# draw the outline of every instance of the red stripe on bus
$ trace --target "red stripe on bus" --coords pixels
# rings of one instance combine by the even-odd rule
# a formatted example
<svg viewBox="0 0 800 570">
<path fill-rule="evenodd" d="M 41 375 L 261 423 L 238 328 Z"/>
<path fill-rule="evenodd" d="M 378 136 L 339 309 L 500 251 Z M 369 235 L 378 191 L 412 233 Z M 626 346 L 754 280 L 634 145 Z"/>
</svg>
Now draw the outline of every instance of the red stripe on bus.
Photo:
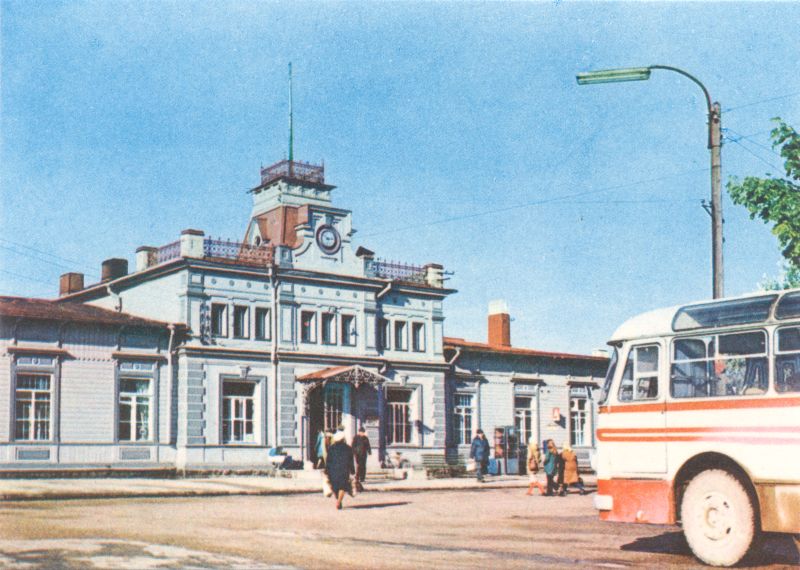
<svg viewBox="0 0 800 570">
<path fill-rule="evenodd" d="M 682 436 L 674 435 L 652 436 L 607 436 L 598 434 L 598 440 L 606 442 L 630 442 L 647 443 L 686 442 L 709 441 L 728 443 L 735 443 L 781 445 L 800 445 L 800 438 L 747 437 L 737 436 L 726 437 L 720 436 Z"/>
<path fill-rule="evenodd" d="M 704 432 L 720 433 L 733 432 L 762 432 L 766 433 L 781 432 L 795 432 L 800 433 L 800 426 L 733 426 L 729 427 L 658 427 L 638 428 L 632 427 L 610 428 L 604 428 L 598 429 L 598 434 L 607 434 L 622 433 L 626 434 L 637 433 L 660 433 L 664 432 L 669 433 Z"/>
<path fill-rule="evenodd" d="M 778 408 L 800 406 L 800 397 L 778 397 L 780 398 L 736 399 L 729 398 L 714 400 L 685 401 L 677 402 L 637 404 L 620 404 L 612 406 L 607 405 L 599 407 L 599 413 L 626 413 L 662 411 L 716 410 L 737 409 Z"/>
</svg>

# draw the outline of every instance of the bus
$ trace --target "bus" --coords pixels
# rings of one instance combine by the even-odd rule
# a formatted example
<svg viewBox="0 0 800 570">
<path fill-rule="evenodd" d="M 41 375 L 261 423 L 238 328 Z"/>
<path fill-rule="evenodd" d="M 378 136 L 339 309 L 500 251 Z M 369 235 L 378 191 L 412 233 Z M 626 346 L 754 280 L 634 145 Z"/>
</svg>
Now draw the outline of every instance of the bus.
<svg viewBox="0 0 800 570">
<path fill-rule="evenodd" d="M 602 520 L 662 524 L 680 524 L 692 552 L 704 563 L 725 567 L 738 563 L 755 544 L 762 532 L 800 534 L 800 288 L 690 304 L 641 314 L 620 325 L 608 343 L 613 350 L 598 407 L 596 430 L 597 448 L 592 462 L 599 481 L 595 504 Z"/>
</svg>

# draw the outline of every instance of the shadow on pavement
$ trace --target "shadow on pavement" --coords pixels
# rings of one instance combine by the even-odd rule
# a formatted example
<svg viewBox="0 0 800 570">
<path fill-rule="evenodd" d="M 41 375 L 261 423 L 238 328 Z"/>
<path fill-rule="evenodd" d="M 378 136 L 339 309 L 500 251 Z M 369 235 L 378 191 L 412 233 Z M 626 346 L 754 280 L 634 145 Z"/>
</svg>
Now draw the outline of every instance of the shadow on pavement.
<svg viewBox="0 0 800 570">
<path fill-rule="evenodd" d="M 759 544 L 743 561 L 739 566 L 746 565 L 797 565 L 800 561 L 800 549 L 791 536 L 766 534 Z M 681 531 L 674 532 L 667 532 L 656 536 L 639 538 L 630 543 L 621 546 L 621 550 L 648 553 L 683 555 L 692 556 L 692 553 Z"/>
<path fill-rule="evenodd" d="M 681 531 L 674 531 L 655 536 L 638 538 L 632 542 L 621 546 L 621 550 L 648 553 L 671 554 L 692 556 L 691 552 Z"/>
<path fill-rule="evenodd" d="M 390 507 L 401 506 L 410 504 L 410 501 L 402 501 L 398 502 L 394 502 L 376 503 L 355 505 L 346 507 L 348 509 L 370 509 L 385 508 Z"/>
</svg>

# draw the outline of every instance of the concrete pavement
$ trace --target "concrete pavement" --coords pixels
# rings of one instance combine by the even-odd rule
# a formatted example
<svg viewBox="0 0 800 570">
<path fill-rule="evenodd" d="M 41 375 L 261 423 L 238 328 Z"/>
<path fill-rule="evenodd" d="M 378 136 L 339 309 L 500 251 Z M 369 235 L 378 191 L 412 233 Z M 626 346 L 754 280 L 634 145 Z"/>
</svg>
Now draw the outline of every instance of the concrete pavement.
<svg viewBox="0 0 800 570">
<path fill-rule="evenodd" d="M 104 478 L 0 479 L 0 501 L 50 500 L 104 498 L 216 496 L 231 495 L 277 495 L 321 493 L 322 484 L 321 473 L 314 471 L 285 471 L 282 476 L 238 476 L 234 475 L 169 479 L 135 478 Z M 367 492 L 488 489 L 517 488 L 528 487 L 527 476 L 487 476 L 484 483 L 478 483 L 471 477 L 435 479 L 427 479 L 421 474 L 403 479 L 368 480 L 365 484 Z M 587 488 L 594 489 L 596 482 L 594 475 L 583 475 Z"/>
</svg>

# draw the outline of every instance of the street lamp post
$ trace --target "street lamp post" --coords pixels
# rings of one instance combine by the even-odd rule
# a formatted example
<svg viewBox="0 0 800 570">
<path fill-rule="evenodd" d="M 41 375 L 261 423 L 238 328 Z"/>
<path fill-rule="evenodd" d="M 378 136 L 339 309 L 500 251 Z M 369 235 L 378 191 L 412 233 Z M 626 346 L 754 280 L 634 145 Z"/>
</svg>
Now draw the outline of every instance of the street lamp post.
<svg viewBox="0 0 800 570">
<path fill-rule="evenodd" d="M 579 85 L 632 81 L 648 80 L 653 69 L 669 70 L 680 74 L 690 79 L 702 89 L 707 103 L 708 119 L 708 147 L 710 151 L 711 165 L 711 207 L 710 212 L 712 220 L 712 280 L 713 298 L 719 298 L 723 296 L 724 273 L 723 268 L 723 226 L 721 196 L 721 111 L 718 102 L 712 102 L 708 91 L 702 83 L 695 77 L 679 68 L 661 65 L 652 65 L 647 67 L 612 69 L 581 73 L 577 74 L 576 78 Z"/>
</svg>

